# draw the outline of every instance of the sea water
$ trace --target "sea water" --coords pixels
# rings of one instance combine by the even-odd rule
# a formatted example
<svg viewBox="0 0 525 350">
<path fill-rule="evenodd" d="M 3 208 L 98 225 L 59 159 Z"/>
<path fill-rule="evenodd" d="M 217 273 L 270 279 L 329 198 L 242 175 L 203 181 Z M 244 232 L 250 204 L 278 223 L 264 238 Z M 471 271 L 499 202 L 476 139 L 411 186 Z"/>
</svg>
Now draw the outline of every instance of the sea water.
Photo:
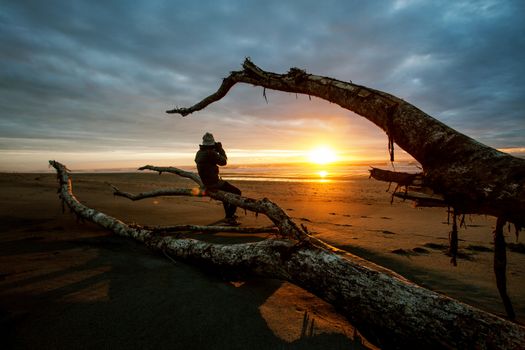
<svg viewBox="0 0 525 350">
<path fill-rule="evenodd" d="M 349 163 L 343 164 L 339 163 L 333 164 L 308 164 L 304 163 L 286 164 L 268 164 L 229 166 L 220 169 L 222 178 L 226 180 L 247 181 L 290 182 L 347 182 L 357 178 L 369 177 L 370 173 L 370 169 L 373 167 L 394 171 L 413 173 L 420 172 L 421 168 L 417 163 L 411 162 L 385 163 L 369 163 L 353 164 Z"/>
</svg>

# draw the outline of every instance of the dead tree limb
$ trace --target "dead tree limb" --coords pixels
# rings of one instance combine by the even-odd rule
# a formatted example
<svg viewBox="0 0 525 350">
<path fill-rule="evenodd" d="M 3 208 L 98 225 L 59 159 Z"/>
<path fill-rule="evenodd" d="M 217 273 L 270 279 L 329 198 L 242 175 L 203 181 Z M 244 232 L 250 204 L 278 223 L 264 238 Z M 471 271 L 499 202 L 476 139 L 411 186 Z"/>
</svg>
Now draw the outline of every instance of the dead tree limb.
<svg viewBox="0 0 525 350">
<path fill-rule="evenodd" d="M 109 184 L 114 189 L 114 195 L 124 197 L 133 200 L 132 201 L 161 196 L 208 196 L 213 199 L 233 204 L 238 207 L 260 214 L 266 215 L 275 225 L 280 235 L 311 244 L 332 251 L 338 251 L 338 249 L 328 244 L 309 234 L 305 225 L 298 225 L 287 215 L 283 209 L 269 199 L 265 198 L 257 200 L 222 191 L 207 191 L 202 188 L 184 189 L 178 188 L 172 189 L 168 188 L 155 190 L 134 194 L 122 191 L 113 185 Z M 201 185 L 202 183 L 198 174 L 173 167 L 159 167 L 148 165 L 138 169 L 156 171 L 160 174 L 167 172 L 191 179 Z"/>
<path fill-rule="evenodd" d="M 298 225 L 287 215 L 283 209 L 267 198 L 257 200 L 222 191 L 205 191 L 201 189 L 175 189 L 173 193 L 169 194 L 167 190 L 161 191 L 165 194 L 158 194 L 154 191 L 137 195 L 133 195 L 128 193 L 117 191 L 113 194 L 126 197 L 131 199 L 135 198 L 140 199 L 139 197 L 147 198 L 160 195 L 189 195 L 208 196 L 213 199 L 230 203 L 236 206 L 256 213 L 260 213 L 266 215 L 273 223 L 278 228 L 281 235 L 301 241 L 305 241 L 315 242 L 325 248 L 336 250 L 336 248 L 330 246 L 314 237 L 310 236 L 306 230 Z M 167 172 L 191 179 L 201 186 L 203 185 L 198 174 L 171 167 L 158 167 L 149 165 L 144 167 L 139 168 L 139 170 L 147 170 L 156 171 L 160 173 Z"/>
<path fill-rule="evenodd" d="M 279 74 L 262 70 L 247 58 L 243 64 L 243 70 L 231 72 L 229 76 L 225 78 L 217 91 L 193 106 L 186 108 L 174 108 L 166 113 L 177 113 L 184 116 L 202 109 L 225 96 L 236 83 L 245 83 L 275 90 L 318 97 L 339 105 L 364 117 L 385 131 L 388 137 L 388 147 L 391 161 L 394 161 L 394 142 L 417 160 L 423 167 L 423 186 L 427 187 L 443 197 L 443 201 L 458 214 L 470 213 L 491 215 L 514 224 L 518 232 L 525 226 L 525 159 L 517 158 L 482 144 L 433 118 L 409 103 L 393 95 L 363 86 L 326 77 L 309 74 L 299 68 L 291 68 L 287 74 Z M 505 292 L 504 303 L 508 297 Z"/>
<path fill-rule="evenodd" d="M 158 172 L 160 176 L 163 172 L 165 172 L 170 173 L 178 175 L 182 177 L 188 178 L 192 180 L 197 183 L 201 188 L 203 186 L 202 182 L 200 178 L 196 173 L 188 171 L 173 167 L 162 167 L 149 165 L 145 165 L 145 166 L 139 168 L 138 170 L 149 170 Z"/>
<path fill-rule="evenodd" d="M 164 234 L 187 231 L 196 232 L 223 232 L 246 233 L 267 233 L 278 234 L 279 232 L 276 227 L 240 227 L 236 226 L 196 225 L 175 225 L 171 226 L 152 227 L 144 226 L 142 227 L 149 230 L 156 234 Z"/>
<path fill-rule="evenodd" d="M 363 334 L 383 348 L 406 348 L 426 346 L 432 348 L 520 349 L 525 348 L 525 328 L 488 313 L 415 285 L 395 273 L 348 253 L 335 252 L 317 247 L 307 243 L 299 244 L 290 240 L 268 239 L 260 242 L 229 245 L 216 244 L 190 239 L 179 239 L 169 236 L 156 236 L 152 231 L 141 228 L 134 228 L 106 214 L 85 206 L 76 199 L 72 191 L 71 180 L 65 166 L 55 161 L 49 161 L 56 170 L 59 183 L 59 195 L 62 201 L 78 215 L 119 235 L 133 238 L 153 249 L 165 252 L 177 259 L 226 271 L 234 271 L 287 280 L 317 295 L 332 304 L 351 321 L 360 326 Z"/>
<path fill-rule="evenodd" d="M 410 200 L 414 202 L 416 207 L 446 207 L 448 206 L 441 195 L 436 194 L 429 188 L 423 186 L 424 180 L 424 175 L 421 173 L 410 173 L 396 172 L 372 167 L 370 170 L 370 177 L 383 182 L 396 183 L 397 185 L 391 197 L 396 197 L 405 200 Z M 398 187 L 405 187 L 405 192 L 397 192 Z"/>
<path fill-rule="evenodd" d="M 389 138 L 421 163 L 424 173 L 425 185 L 442 195 L 449 206 L 457 209 L 459 213 L 474 213 L 491 215 L 497 217 L 505 217 L 507 221 L 515 224 L 519 227 L 525 227 L 525 160 L 501 152 L 480 143 L 438 121 L 404 100 L 387 93 L 363 86 L 326 77 L 309 74 L 297 68 L 291 68 L 287 74 L 278 74 L 262 70 L 248 59 L 243 62 L 243 70 L 231 72 L 229 76 L 225 78 L 217 91 L 193 106 L 186 108 L 174 108 L 166 113 L 177 113 L 183 116 L 200 110 L 224 97 L 236 83 L 245 83 L 270 89 L 319 97 L 365 117 L 386 132 Z"/>
<path fill-rule="evenodd" d="M 133 194 L 128 192 L 122 191 L 114 185 L 110 184 L 113 189 L 113 194 L 116 196 L 124 197 L 134 201 L 162 196 L 204 196 L 204 193 L 199 189 L 175 188 L 167 188 L 154 190 L 146 192 L 142 192 L 137 194 Z"/>
<path fill-rule="evenodd" d="M 396 183 L 401 186 L 421 186 L 423 183 L 423 173 L 409 173 L 397 172 L 376 168 L 372 167 L 370 170 L 370 177 L 380 181 L 387 182 L 392 182 Z"/>
</svg>

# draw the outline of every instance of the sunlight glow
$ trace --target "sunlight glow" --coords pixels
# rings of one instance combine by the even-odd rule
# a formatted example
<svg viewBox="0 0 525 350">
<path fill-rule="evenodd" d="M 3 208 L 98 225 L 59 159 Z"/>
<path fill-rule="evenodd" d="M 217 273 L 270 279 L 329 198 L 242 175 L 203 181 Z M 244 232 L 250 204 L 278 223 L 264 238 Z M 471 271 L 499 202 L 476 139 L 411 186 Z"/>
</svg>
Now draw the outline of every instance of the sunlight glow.
<svg viewBox="0 0 525 350">
<path fill-rule="evenodd" d="M 320 173 L 318 173 L 321 178 L 325 178 L 328 174 L 328 172 L 324 170 L 320 171 L 318 172 Z"/>
<path fill-rule="evenodd" d="M 333 150 L 328 147 L 324 146 L 313 149 L 313 150 L 310 151 L 309 156 L 309 161 L 316 164 L 325 164 L 333 162 L 337 159 L 336 154 Z"/>
</svg>

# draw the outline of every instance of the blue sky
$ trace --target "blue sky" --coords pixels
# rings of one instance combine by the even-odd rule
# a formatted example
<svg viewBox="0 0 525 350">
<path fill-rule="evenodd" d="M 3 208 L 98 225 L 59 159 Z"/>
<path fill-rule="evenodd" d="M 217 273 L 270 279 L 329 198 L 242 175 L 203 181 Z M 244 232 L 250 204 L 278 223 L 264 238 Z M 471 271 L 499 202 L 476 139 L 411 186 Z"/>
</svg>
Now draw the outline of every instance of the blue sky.
<svg viewBox="0 0 525 350">
<path fill-rule="evenodd" d="M 0 171 L 46 170 L 48 159 L 56 159 L 78 169 L 136 167 L 146 163 L 178 165 L 191 164 L 203 132 L 210 131 L 224 144 L 233 163 L 266 162 L 296 159 L 314 145 L 328 144 L 344 157 L 388 159 L 386 136 L 368 121 L 328 102 L 267 90 L 268 104 L 263 97 L 261 88 L 243 85 L 236 86 L 223 100 L 185 118 L 164 114 L 165 110 L 178 106 L 189 106 L 216 90 L 222 79 L 249 57 L 263 69 L 283 73 L 291 67 L 299 67 L 311 73 L 354 82 L 391 93 L 408 101 L 445 123 L 490 146 L 525 154 L 525 1 L 219 1 L 0 1 Z"/>
</svg>

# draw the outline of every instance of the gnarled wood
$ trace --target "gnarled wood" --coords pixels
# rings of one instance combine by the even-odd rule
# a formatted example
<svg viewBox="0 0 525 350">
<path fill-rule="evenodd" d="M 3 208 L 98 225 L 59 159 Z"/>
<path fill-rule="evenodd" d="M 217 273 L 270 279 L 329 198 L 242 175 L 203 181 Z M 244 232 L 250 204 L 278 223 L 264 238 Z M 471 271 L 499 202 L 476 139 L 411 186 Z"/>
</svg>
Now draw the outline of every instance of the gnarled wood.
<svg viewBox="0 0 525 350">
<path fill-rule="evenodd" d="M 252 243 L 229 245 L 216 244 L 190 239 L 179 239 L 169 236 L 157 236 L 150 230 L 132 227 L 112 217 L 81 204 L 74 196 L 68 172 L 63 165 L 55 161 L 49 162 L 57 171 L 59 183 L 59 195 L 63 202 L 81 217 L 110 230 L 119 235 L 133 238 L 153 249 L 166 252 L 174 258 L 224 270 L 249 273 L 286 280 L 304 288 L 331 303 L 356 325 L 362 326 L 362 332 L 383 348 L 413 348 L 417 347 L 444 348 L 509 349 L 525 349 L 525 328 L 488 313 L 420 287 L 392 272 L 351 254 L 323 249 L 304 241 L 300 244 L 290 240 L 275 239 Z"/>
<path fill-rule="evenodd" d="M 122 192 L 118 190 L 113 193 L 116 195 L 126 197 L 134 200 L 156 196 L 160 195 L 204 195 L 223 202 L 227 202 L 243 209 L 266 215 L 278 229 L 281 235 L 301 241 L 306 241 L 324 248 L 335 251 L 338 249 L 331 246 L 308 234 L 306 227 L 298 225 L 287 215 L 283 209 L 267 198 L 257 200 L 222 191 L 204 191 L 201 189 L 174 189 L 172 194 L 169 193 L 169 189 L 152 191 L 135 195 L 126 192 Z M 173 167 L 158 167 L 149 165 L 138 169 L 156 171 L 160 173 L 167 172 L 191 179 L 202 186 L 202 183 L 198 174 L 186 171 Z"/>
</svg>

